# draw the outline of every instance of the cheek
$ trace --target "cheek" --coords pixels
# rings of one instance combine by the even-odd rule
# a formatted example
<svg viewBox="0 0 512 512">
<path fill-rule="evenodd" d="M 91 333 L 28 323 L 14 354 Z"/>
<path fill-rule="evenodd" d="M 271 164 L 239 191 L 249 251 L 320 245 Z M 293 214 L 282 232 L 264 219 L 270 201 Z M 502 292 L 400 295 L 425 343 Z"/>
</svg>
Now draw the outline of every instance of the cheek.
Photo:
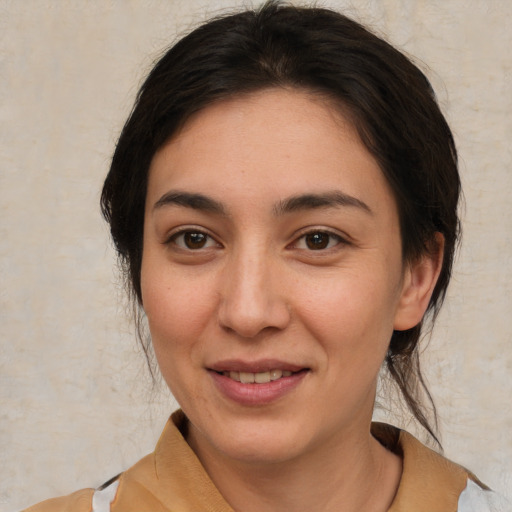
<svg viewBox="0 0 512 512">
<path fill-rule="evenodd" d="M 195 377 L 195 372 L 201 365 L 201 336 L 212 316 L 212 302 L 205 293 L 201 294 L 187 279 L 180 279 L 178 273 L 157 272 L 154 266 L 151 272 L 146 272 L 142 280 L 143 303 L 149 326 L 153 347 L 160 371 L 163 377 L 178 403 L 185 404 L 201 398 L 200 384 Z"/>
<path fill-rule="evenodd" d="M 141 283 L 144 310 L 148 319 L 152 340 L 158 359 L 166 354 L 172 354 L 181 350 L 186 350 L 199 339 L 199 334 L 205 329 L 213 314 L 214 301 L 207 282 L 198 283 L 172 268 L 166 268 L 161 271 L 157 265 L 149 266 L 143 269 Z"/>
<path fill-rule="evenodd" d="M 360 355 L 364 357 L 378 354 L 377 358 L 383 358 L 393 331 L 394 313 L 398 297 L 396 283 L 391 283 L 388 274 L 367 268 L 356 271 L 343 271 L 327 279 L 322 283 L 310 283 L 307 294 L 295 295 L 304 297 L 298 310 L 303 322 L 314 336 L 340 357 L 351 360 Z"/>
</svg>

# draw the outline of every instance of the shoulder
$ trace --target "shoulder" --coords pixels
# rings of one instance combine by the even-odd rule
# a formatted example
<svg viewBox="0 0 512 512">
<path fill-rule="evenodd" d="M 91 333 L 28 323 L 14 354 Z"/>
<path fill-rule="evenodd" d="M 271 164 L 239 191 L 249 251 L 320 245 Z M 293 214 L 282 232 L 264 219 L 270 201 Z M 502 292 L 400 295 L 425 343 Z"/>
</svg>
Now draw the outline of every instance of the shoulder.
<svg viewBox="0 0 512 512">
<path fill-rule="evenodd" d="M 78 512 L 91 512 L 92 498 L 94 493 L 94 489 L 85 489 L 76 492 L 68 496 L 50 499 L 28 508 L 21 512 L 71 512 L 69 511 Z"/>
<path fill-rule="evenodd" d="M 447 459 L 435 451 L 425 446 L 411 435 L 387 424 L 372 424 L 372 433 L 385 447 L 402 457 L 403 465 L 402 477 L 394 501 L 388 512 L 401 512 L 407 510 L 413 510 L 417 512 L 442 512 L 449 510 L 460 512 L 512 512 L 512 507 L 495 493 L 491 491 L 470 472 L 463 467 Z"/>
<path fill-rule="evenodd" d="M 98 490 L 90 489 L 86 489 L 78 491 L 70 495 L 47 500 L 22 511 L 23 512 L 109 512 L 111 503 L 115 498 L 119 482 L 116 478 Z"/>
<path fill-rule="evenodd" d="M 120 475 L 97 490 L 91 489 L 81 491 L 67 497 L 49 500 L 23 512 L 129 512 L 167 512 L 170 503 L 178 510 L 215 510 L 219 512 L 233 512 L 208 476 L 205 470 L 187 443 L 183 435 L 187 426 L 186 417 L 178 410 L 167 424 L 154 452 L 146 456 Z"/>
</svg>

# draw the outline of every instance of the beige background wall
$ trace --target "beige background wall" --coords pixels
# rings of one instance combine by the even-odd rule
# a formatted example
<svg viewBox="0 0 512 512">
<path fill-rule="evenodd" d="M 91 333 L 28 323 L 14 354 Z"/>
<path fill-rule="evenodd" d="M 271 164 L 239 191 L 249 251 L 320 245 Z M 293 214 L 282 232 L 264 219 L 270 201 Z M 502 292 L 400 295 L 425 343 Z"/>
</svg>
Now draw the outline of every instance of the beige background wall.
<svg viewBox="0 0 512 512">
<path fill-rule="evenodd" d="M 236 1 L 176 0 L 0 0 L 0 440 L 0 511 L 14 510 L 47 497 L 101 484 L 151 449 L 167 415 L 174 406 L 167 394 L 151 390 L 142 356 L 136 346 L 114 267 L 114 256 L 98 206 L 99 193 L 116 137 L 130 109 L 138 84 L 159 52 L 179 34 L 222 7 L 238 5 Z M 446 454 L 474 470 L 483 480 L 512 497 L 512 161 L 512 2 L 495 0 L 394 0 L 352 1 L 325 2 L 363 20 L 430 67 L 429 73 L 458 142 L 466 198 L 465 237 L 448 300 L 429 348 L 428 375 L 442 420 L 443 438 Z"/>
</svg>

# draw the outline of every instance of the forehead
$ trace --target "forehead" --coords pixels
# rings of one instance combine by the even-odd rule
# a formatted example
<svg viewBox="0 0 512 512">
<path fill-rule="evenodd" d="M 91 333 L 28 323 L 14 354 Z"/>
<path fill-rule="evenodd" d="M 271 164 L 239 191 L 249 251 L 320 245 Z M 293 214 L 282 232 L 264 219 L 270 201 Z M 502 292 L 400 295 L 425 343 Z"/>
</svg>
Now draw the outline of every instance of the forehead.
<svg viewBox="0 0 512 512">
<path fill-rule="evenodd" d="M 148 197 L 165 192 L 166 187 L 190 189 L 211 193 L 217 190 L 221 195 L 231 190 L 248 197 L 255 194 L 276 199 L 302 193 L 306 190 L 313 192 L 335 188 L 357 197 L 371 195 L 371 190 L 379 190 L 381 195 L 389 195 L 389 188 L 377 162 L 362 143 L 354 126 L 333 103 L 318 95 L 297 90 L 269 89 L 216 103 L 197 113 L 186 122 L 180 131 L 167 142 L 154 156 L 150 169 Z"/>
</svg>

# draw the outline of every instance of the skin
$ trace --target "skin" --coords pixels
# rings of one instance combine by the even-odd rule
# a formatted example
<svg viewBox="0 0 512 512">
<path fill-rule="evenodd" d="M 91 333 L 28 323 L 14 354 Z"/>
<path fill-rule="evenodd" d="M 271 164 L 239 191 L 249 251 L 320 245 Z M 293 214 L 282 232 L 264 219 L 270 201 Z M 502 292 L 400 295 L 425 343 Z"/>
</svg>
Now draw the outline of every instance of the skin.
<svg viewBox="0 0 512 512">
<path fill-rule="evenodd" d="M 252 511 L 291 510 L 386 511 L 397 489 L 401 472 L 401 459 L 386 450 L 369 434 L 377 379 L 393 330 L 414 327 L 422 318 L 440 269 L 440 254 L 425 256 L 413 264 L 403 263 L 397 206 L 391 191 L 376 161 L 363 145 L 351 124 L 323 99 L 299 90 L 270 89 L 215 104 L 194 115 L 182 130 L 155 154 L 150 169 L 146 204 L 141 282 L 143 301 L 159 366 L 169 387 L 190 420 L 188 441 L 223 495 L 235 510 Z M 269 359 L 303 369 L 301 378 L 282 396 L 263 404 L 238 403 L 220 390 L 211 368 L 228 360 L 252 363 Z M 313 194 L 325 200 L 323 207 L 303 198 Z M 205 196 L 200 202 L 183 193 Z"/>
</svg>

